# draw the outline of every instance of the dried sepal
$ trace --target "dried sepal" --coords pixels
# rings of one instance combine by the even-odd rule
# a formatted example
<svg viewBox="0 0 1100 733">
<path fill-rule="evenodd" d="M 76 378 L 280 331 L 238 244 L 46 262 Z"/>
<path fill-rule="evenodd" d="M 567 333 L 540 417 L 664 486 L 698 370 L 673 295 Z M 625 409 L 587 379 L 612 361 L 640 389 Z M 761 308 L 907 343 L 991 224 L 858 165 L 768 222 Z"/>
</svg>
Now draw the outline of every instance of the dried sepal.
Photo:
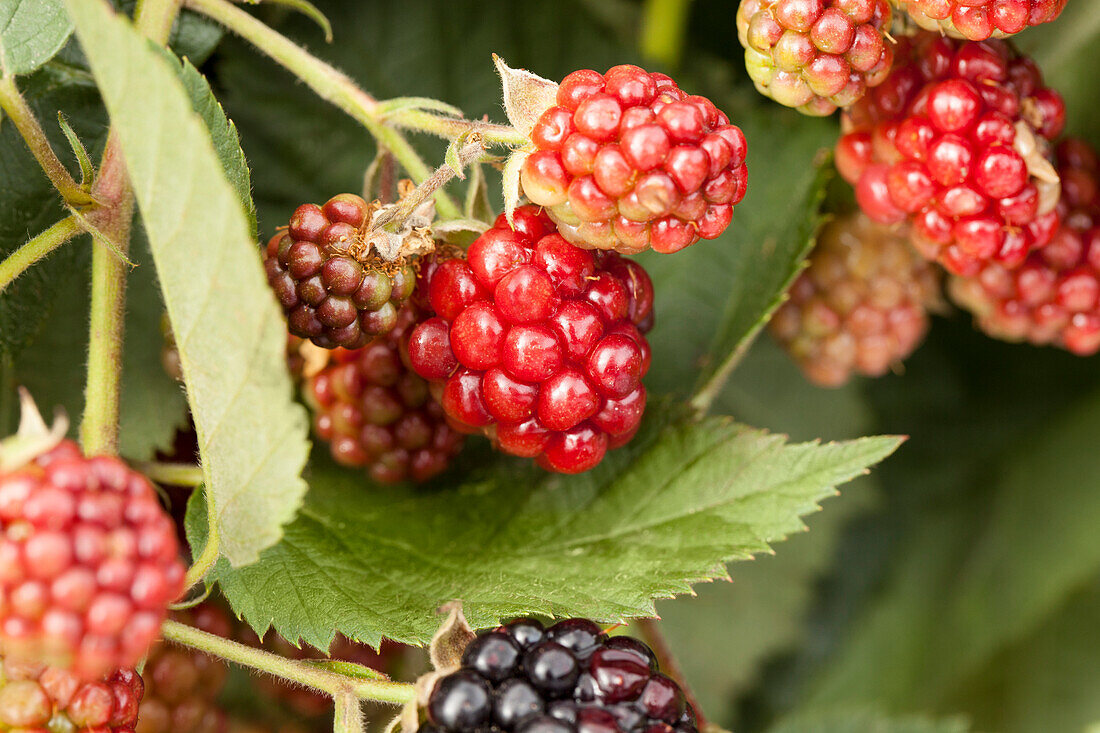
<svg viewBox="0 0 1100 733">
<path fill-rule="evenodd" d="M 502 174 L 502 184 L 505 214 L 509 224 L 513 223 L 515 209 L 519 206 L 522 196 L 522 191 L 520 179 L 520 175 L 525 162 L 532 153 L 530 149 L 522 148 L 514 151 L 509 157 L 504 166 Z"/>
<path fill-rule="evenodd" d="M 52 425 L 47 425 L 28 390 L 20 386 L 19 393 L 21 414 L 19 426 L 16 434 L 0 441 L 0 472 L 16 470 L 57 446 L 64 439 L 69 427 L 69 420 L 63 412 L 57 411 Z"/>
<path fill-rule="evenodd" d="M 493 60 L 502 81 L 504 107 L 509 120 L 513 126 L 528 137 L 538 120 L 545 111 L 556 104 L 558 84 L 522 69 L 514 69 L 508 66 L 501 57 L 494 54 Z"/>
</svg>

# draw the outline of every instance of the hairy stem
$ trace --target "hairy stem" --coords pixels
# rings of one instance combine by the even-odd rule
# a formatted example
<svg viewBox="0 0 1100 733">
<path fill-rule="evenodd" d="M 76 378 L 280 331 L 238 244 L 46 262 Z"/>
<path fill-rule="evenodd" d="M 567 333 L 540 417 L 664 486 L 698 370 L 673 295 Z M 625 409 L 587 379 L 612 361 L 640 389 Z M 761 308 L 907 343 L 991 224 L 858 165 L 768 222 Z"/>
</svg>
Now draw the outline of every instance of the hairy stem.
<svg viewBox="0 0 1100 733">
<path fill-rule="evenodd" d="M 686 28 L 690 13 L 691 0 L 646 0 L 642 17 L 640 44 L 642 52 L 648 57 L 671 66 L 678 65 L 681 58 Z"/>
<path fill-rule="evenodd" d="M 140 472 L 152 481 L 173 486 L 188 487 L 195 487 L 200 485 L 204 482 L 204 478 L 201 466 L 192 465 L 183 463 L 171 463 L 152 461 L 136 461 L 131 464 Z"/>
<path fill-rule="evenodd" d="M 0 81 L 0 108 L 10 118 L 44 172 L 65 201 L 72 206 L 83 206 L 93 202 L 93 198 L 74 179 L 55 154 L 37 118 L 17 88 L 14 77 L 4 76 Z"/>
<path fill-rule="evenodd" d="M 126 263 L 124 259 L 128 252 L 133 211 L 133 199 L 120 149 L 113 134 L 109 137 L 93 192 L 103 206 L 90 217 L 94 226 L 116 245 L 117 252 L 97 241 L 93 244 L 90 328 L 84 414 L 80 430 L 81 441 L 86 454 L 116 454 L 118 450 L 118 429 L 124 321 Z"/>
<path fill-rule="evenodd" d="M 48 255 L 82 231 L 80 224 L 74 217 L 68 217 L 55 224 L 32 239 L 11 254 L 0 263 L 0 292 L 32 265 Z"/>
<path fill-rule="evenodd" d="M 335 698 L 335 712 L 333 729 L 334 733 L 361 733 L 364 729 L 364 722 L 360 699 L 353 693 L 339 693 Z"/>
<path fill-rule="evenodd" d="M 695 710 L 697 721 L 697 727 L 700 731 L 707 727 L 707 722 L 698 703 L 697 699 L 685 679 L 679 664 L 659 627 L 658 619 L 637 619 L 634 624 L 653 651 L 656 656 L 662 672 L 678 683 L 687 701 Z"/>
<path fill-rule="evenodd" d="M 182 0 L 138 0 L 134 13 L 134 20 L 135 24 L 145 37 L 160 45 L 167 44 L 172 27 L 181 7 Z"/>
<path fill-rule="evenodd" d="M 211 18 L 246 40 L 302 80 L 318 95 L 336 106 L 361 123 L 375 138 L 379 145 L 389 150 L 417 184 L 423 183 L 432 172 L 400 132 L 383 122 L 383 112 L 379 109 L 377 100 L 361 89 L 346 75 L 313 55 L 227 0 L 186 0 L 188 7 Z M 436 208 L 442 218 L 456 218 L 460 216 L 460 210 L 456 202 L 443 190 L 435 192 Z"/>
<path fill-rule="evenodd" d="M 279 677 L 322 692 L 334 697 L 353 696 L 357 699 L 404 705 L 415 697 L 413 685 L 386 681 L 354 679 L 304 662 L 292 660 L 202 631 L 174 621 L 165 621 L 162 627 L 162 635 L 166 640 L 205 652 L 231 662 Z"/>
<path fill-rule="evenodd" d="M 465 133 L 477 133 L 486 144 L 521 146 L 531 142 L 526 136 L 514 127 L 492 123 L 446 117 L 415 109 L 402 109 L 386 115 L 386 121 L 398 127 L 436 135 L 448 139 L 453 139 Z"/>
</svg>

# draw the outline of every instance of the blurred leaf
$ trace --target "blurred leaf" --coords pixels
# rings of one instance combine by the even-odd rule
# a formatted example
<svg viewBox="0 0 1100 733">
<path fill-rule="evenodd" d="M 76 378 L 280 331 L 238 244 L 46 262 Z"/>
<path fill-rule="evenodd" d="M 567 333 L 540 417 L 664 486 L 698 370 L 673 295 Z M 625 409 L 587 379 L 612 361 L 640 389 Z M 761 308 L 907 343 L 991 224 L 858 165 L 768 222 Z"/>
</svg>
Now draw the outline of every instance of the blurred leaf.
<svg viewBox="0 0 1100 733">
<path fill-rule="evenodd" d="M 235 570 L 220 562 L 215 576 L 232 605 L 260 633 L 271 624 L 282 636 L 326 648 L 335 630 L 376 645 L 382 636 L 413 643 L 426 643 L 436 627 L 435 608 L 458 597 L 472 625 L 487 627 L 503 617 L 532 613 L 612 619 L 653 614 L 652 599 L 687 592 L 693 582 L 725 575 L 725 562 L 769 551 L 769 544 L 804 528 L 798 516 L 811 511 L 840 484 L 892 452 L 899 442 L 893 438 L 870 438 L 839 444 L 785 444 L 782 438 L 715 418 L 696 425 L 671 427 L 612 454 L 593 472 L 574 477 L 547 474 L 521 461 L 498 462 L 493 468 L 473 472 L 452 489 L 431 493 L 416 489 L 372 487 L 358 473 L 340 469 L 314 454 L 308 503 L 282 542 L 251 567 Z M 201 533 L 203 522 L 193 511 L 188 528 Z"/>
<path fill-rule="evenodd" d="M 0 0 L 0 71 L 6 75 L 21 75 L 30 73 L 52 58 L 65 44 L 72 32 L 72 24 L 65 12 L 62 0 Z"/>
<path fill-rule="evenodd" d="M 1100 657 L 1100 584 L 1094 581 L 1072 597 L 1068 603 L 1029 638 L 996 657 L 976 680 L 966 685 L 952 696 L 952 707 L 966 711 L 982 730 L 997 730 L 1006 733 L 1038 733 L 1046 731 L 1085 731 L 1100 718 L 1100 676 L 1096 675 L 1097 661 Z"/>
<path fill-rule="evenodd" d="M 196 429 L 208 492 L 213 496 L 222 555 L 235 564 L 247 564 L 280 539 L 283 524 L 293 517 L 307 487 L 299 476 L 308 454 L 305 411 L 292 401 L 290 380 L 285 367 L 285 324 L 264 277 L 244 212 L 225 175 L 206 128 L 193 113 L 190 101 L 172 67 L 125 22 L 97 0 L 68 0 L 68 6 L 117 132 L 146 229 L 179 352 Z"/>
<path fill-rule="evenodd" d="M 998 652 L 1030 634 L 1100 567 L 1100 536 L 1094 531 L 1100 514 L 1100 456 L 1090 447 L 1100 427 L 1100 393 L 1084 399 L 1076 398 L 1068 410 L 1005 445 L 1003 463 L 973 465 L 945 487 L 950 490 L 925 511 L 897 555 L 899 561 L 880 599 L 863 613 L 845 645 L 814 688 L 810 705 L 873 701 L 899 710 L 942 706 L 959 680 L 975 673 Z M 983 450 L 975 432 L 956 438 L 941 429 L 940 441 L 958 440 L 954 450 L 980 455 Z M 913 441 L 918 447 L 906 458 L 929 463 L 929 457 L 920 455 L 921 440 Z M 1030 398 L 1017 392 L 1019 399 L 1006 406 L 1018 411 Z M 973 415 L 974 419 L 992 423 L 993 413 Z M 912 479 L 930 481 L 930 474 L 917 471 Z"/>
<path fill-rule="evenodd" d="M 963 720 L 950 720 L 936 721 L 921 717 L 889 718 L 870 712 L 855 712 L 851 713 L 837 712 L 819 715 L 801 716 L 787 720 L 771 729 L 769 733 L 966 733 L 970 728 Z"/>
</svg>

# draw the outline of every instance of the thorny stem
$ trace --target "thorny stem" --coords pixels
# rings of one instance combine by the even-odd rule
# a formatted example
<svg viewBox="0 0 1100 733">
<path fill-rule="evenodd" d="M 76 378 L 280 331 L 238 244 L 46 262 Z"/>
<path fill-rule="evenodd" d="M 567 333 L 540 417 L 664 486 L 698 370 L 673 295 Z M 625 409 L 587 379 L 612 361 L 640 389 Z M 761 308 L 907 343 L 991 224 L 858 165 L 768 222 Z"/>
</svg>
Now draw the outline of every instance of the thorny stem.
<svg viewBox="0 0 1100 733">
<path fill-rule="evenodd" d="M 83 206 L 93 202 L 93 198 L 74 179 L 55 154 L 39 122 L 30 107 L 17 88 L 14 77 L 5 76 L 0 79 L 0 107 L 12 121 L 42 169 L 65 201 L 72 206 Z"/>
<path fill-rule="evenodd" d="M 74 217 L 67 217 L 33 238 L 0 262 L 0 292 L 34 263 L 43 258 L 81 232 L 81 227 Z"/>
<path fill-rule="evenodd" d="M 412 685 L 388 681 L 353 678 L 304 662 L 296 661 L 211 634 L 199 630 L 178 622 L 167 620 L 162 626 L 162 635 L 166 640 L 207 653 L 237 664 L 271 674 L 327 694 L 335 698 L 351 696 L 359 700 L 369 700 L 400 705 L 412 701 L 415 693 Z"/>
<path fill-rule="evenodd" d="M 365 126 L 381 146 L 389 150 L 417 184 L 422 183 L 432 172 L 400 132 L 384 123 L 376 100 L 360 88 L 345 74 L 310 54 L 305 50 L 252 16 L 226 0 L 185 0 L 188 7 L 213 19 L 240 36 L 305 82 L 319 96 L 335 105 Z M 460 210 L 454 200 L 442 190 L 435 193 L 437 211 L 444 218 L 459 218 Z"/>
<path fill-rule="evenodd" d="M 687 701 L 695 710 L 697 721 L 697 729 L 702 730 L 707 727 L 707 722 L 693 692 L 686 682 L 683 673 L 664 636 L 659 627 L 658 619 L 647 618 L 635 620 L 635 625 L 656 656 L 662 672 L 678 683 Z"/>
<path fill-rule="evenodd" d="M 480 135 L 486 144 L 517 146 L 528 144 L 530 140 L 518 130 L 512 126 L 446 117 L 415 109 L 405 109 L 386 115 L 385 120 L 398 127 L 436 135 L 446 139 L 454 139 L 465 133 L 475 133 Z"/>
</svg>

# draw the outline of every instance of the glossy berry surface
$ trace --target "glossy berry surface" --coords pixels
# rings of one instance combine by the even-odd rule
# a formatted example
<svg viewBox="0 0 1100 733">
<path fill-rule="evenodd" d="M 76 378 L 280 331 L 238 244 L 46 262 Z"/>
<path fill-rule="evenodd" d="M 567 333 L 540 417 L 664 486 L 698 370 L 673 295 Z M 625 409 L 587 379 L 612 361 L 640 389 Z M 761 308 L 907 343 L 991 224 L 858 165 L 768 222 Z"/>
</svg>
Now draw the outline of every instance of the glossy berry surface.
<svg viewBox="0 0 1100 733">
<path fill-rule="evenodd" d="M 577 247 L 635 253 L 651 248 L 662 253 L 676 252 L 700 240 L 717 238 L 731 222 L 733 207 L 744 197 L 747 181 L 745 136 L 709 99 L 684 93 L 668 76 L 626 65 L 613 67 L 605 75 L 589 69 L 573 72 L 562 81 L 557 93 L 557 104 L 544 112 L 530 135 L 536 151 L 526 159 L 521 172 L 522 190 L 532 203 L 545 207 L 563 237 Z"/>
<path fill-rule="evenodd" d="M 848 107 L 862 97 L 867 89 L 883 82 L 889 73 L 893 59 L 892 43 L 885 38 L 893 16 L 887 0 L 742 0 L 736 17 L 739 39 L 746 50 L 746 67 L 758 90 L 780 103 L 811 115 L 828 115 L 840 107 Z"/>
<path fill-rule="evenodd" d="M 370 213 L 369 204 L 354 194 L 339 194 L 323 205 L 303 204 L 293 213 L 287 230 L 274 236 L 267 245 L 264 263 L 267 278 L 286 314 L 290 332 L 325 348 L 361 348 L 376 336 L 387 333 L 395 326 L 399 307 L 412 293 L 416 275 L 411 267 L 397 263 L 363 262 L 356 258 L 355 250 Z"/>
<path fill-rule="evenodd" d="M 973 275 L 986 263 L 997 262 L 1009 268 L 1021 264 L 1031 250 L 1047 245 L 1057 228 L 1058 180 L 1049 160 L 1049 144 L 1064 127 L 1065 109 L 1060 95 L 1044 87 L 1037 67 L 1029 59 L 1018 57 L 1004 41 L 962 42 L 926 33 L 901 41 L 892 75 L 844 115 L 844 133 L 837 146 L 836 163 L 841 174 L 855 186 L 857 199 L 864 212 L 875 221 L 887 224 L 909 222 L 912 244 L 927 258 L 937 260 L 954 274 Z"/>
<path fill-rule="evenodd" d="M 972 278 L 953 278 L 949 283 L 949 292 L 955 301 L 975 314 L 978 326 L 991 336 L 1010 341 L 1025 341 L 1038 345 L 1054 344 L 1079 355 L 1089 355 L 1100 351 L 1100 163 L 1093 148 L 1081 140 L 1070 139 L 1060 145 L 1058 151 L 1059 173 L 1062 180 L 1062 197 L 1059 203 L 1062 224 L 1049 245 L 1028 257 L 1023 266 L 1011 270 L 996 264 L 989 265 Z"/>
<path fill-rule="evenodd" d="M 228 728 L 228 718 L 217 702 L 229 671 L 223 661 L 195 650 L 160 642 L 151 651 L 142 669 L 145 693 L 141 703 L 135 733 L 224 733 Z M 232 635 L 232 626 L 224 611 L 208 602 L 190 610 L 173 613 L 173 619 L 202 631 L 226 638 Z"/>
<path fill-rule="evenodd" d="M 1068 0 L 895 0 L 896 4 L 907 11 L 916 23 L 925 29 L 977 41 L 1013 35 L 1027 28 L 1056 20 L 1066 6 Z"/>
<path fill-rule="evenodd" d="M 185 569 L 180 560 L 176 529 L 148 480 L 115 457 L 84 457 L 75 443 L 66 440 L 20 469 L 0 474 L 0 530 L 0 640 L 5 658 L 47 663 L 90 679 L 100 677 L 114 669 L 137 665 L 157 637 L 169 603 L 181 594 Z"/>
<path fill-rule="evenodd" d="M 833 387 L 843 385 L 854 374 L 880 377 L 911 354 L 921 342 L 929 326 L 928 309 L 940 302 L 940 284 L 937 269 L 914 252 L 903 235 L 858 214 L 830 222 L 821 232 L 807 267 L 789 290 L 788 298 L 769 322 L 770 332 L 797 362 L 809 380 L 822 386 Z"/>
<path fill-rule="evenodd" d="M 448 424 L 443 410 L 431 397 L 428 384 L 402 361 L 402 342 L 416 321 L 416 309 L 407 303 L 398 314 L 396 326 L 389 334 L 360 349 L 334 351 L 330 365 L 308 380 L 305 386 L 305 396 L 313 412 L 314 429 L 318 436 L 329 444 L 333 459 L 345 466 L 365 468 L 374 480 L 386 483 L 408 480 L 423 482 L 442 472 L 462 448 L 463 436 Z"/>
<path fill-rule="evenodd" d="M 482 634 L 470 643 L 463 657 L 461 669 L 437 680 L 429 698 L 426 723 L 421 724 L 420 733 L 470 733 L 477 730 L 574 733 L 581 731 L 676 733 L 696 733 L 695 716 L 678 685 L 660 672 L 654 653 L 644 643 L 629 637 L 608 637 L 593 621 L 572 618 L 546 628 L 535 619 L 522 619 Z"/>
<path fill-rule="evenodd" d="M 642 267 L 613 253 L 588 251 L 573 246 L 558 234 L 552 221 L 534 206 L 517 209 L 514 231 L 503 217 L 469 247 L 466 259 L 452 258 L 423 269 L 418 292 L 427 293 L 434 316 L 418 324 L 408 343 L 409 362 L 417 373 L 433 382 L 446 415 L 468 432 L 484 432 L 503 452 L 537 459 L 544 468 L 565 473 L 579 473 L 598 465 L 608 449 L 626 444 L 637 431 L 647 399 L 642 380 L 649 368 L 650 348 L 643 334 L 652 326 L 653 287 Z"/>
<path fill-rule="evenodd" d="M 41 665 L 24 664 L 3 660 L 3 673 L 0 677 L 0 730 L 24 733 L 52 733 L 59 730 L 68 733 L 135 733 L 139 707 L 143 694 L 142 678 L 132 669 L 117 670 L 96 680 L 84 680 L 67 671 Z"/>
</svg>

